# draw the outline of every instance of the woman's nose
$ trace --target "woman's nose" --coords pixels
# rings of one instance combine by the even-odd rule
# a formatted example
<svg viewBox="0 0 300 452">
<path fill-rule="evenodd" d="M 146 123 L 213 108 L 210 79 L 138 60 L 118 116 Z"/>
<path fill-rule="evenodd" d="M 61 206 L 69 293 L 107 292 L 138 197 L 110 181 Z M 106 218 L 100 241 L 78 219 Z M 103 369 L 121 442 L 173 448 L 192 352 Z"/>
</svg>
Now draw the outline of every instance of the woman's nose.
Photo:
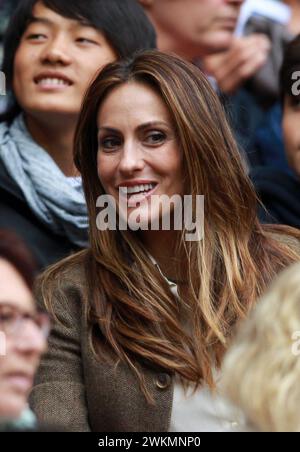
<svg viewBox="0 0 300 452">
<path fill-rule="evenodd" d="M 138 144 L 132 143 L 124 144 L 124 146 L 119 165 L 119 170 L 123 173 L 132 173 L 136 171 L 140 171 L 144 166 L 144 158 L 143 153 Z"/>
</svg>

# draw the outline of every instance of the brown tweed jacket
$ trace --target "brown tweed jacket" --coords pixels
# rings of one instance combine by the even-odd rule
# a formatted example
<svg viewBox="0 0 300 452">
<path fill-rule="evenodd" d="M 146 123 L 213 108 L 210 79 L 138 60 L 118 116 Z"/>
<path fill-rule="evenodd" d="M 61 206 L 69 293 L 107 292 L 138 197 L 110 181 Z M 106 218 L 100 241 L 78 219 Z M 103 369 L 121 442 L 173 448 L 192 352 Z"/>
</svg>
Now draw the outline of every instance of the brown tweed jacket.
<svg viewBox="0 0 300 452">
<path fill-rule="evenodd" d="M 167 432 L 169 428 L 172 408 L 174 379 L 169 374 L 144 368 L 147 387 L 153 395 L 156 402 L 155 406 L 149 405 L 140 389 L 136 377 L 126 364 L 120 363 L 116 369 L 113 360 L 106 362 L 99 361 L 92 352 L 85 310 L 87 303 L 85 292 L 85 279 L 82 265 L 63 272 L 58 283 L 53 289 L 53 299 L 54 311 L 57 318 L 50 337 L 48 352 L 42 361 L 30 399 L 30 404 L 41 422 L 51 425 L 62 425 L 70 431 L 85 432 L 91 431 L 100 432 Z M 300 261 L 300 246 L 298 241 L 285 236 L 280 236 L 280 241 L 285 242 L 298 251 Z M 102 344 L 109 357 L 114 358 L 108 348 Z M 40 299 L 40 305 L 44 302 Z"/>
<path fill-rule="evenodd" d="M 35 386 L 30 396 L 30 405 L 37 415 L 40 422 L 50 425 L 61 425 L 69 431 L 84 432 L 94 431 L 98 432 L 167 431 L 169 426 L 173 394 L 172 376 L 162 372 L 157 372 L 143 367 L 147 386 L 155 398 L 156 406 L 149 406 L 137 383 L 137 378 L 126 364 L 120 363 L 115 371 L 115 359 L 110 362 L 100 362 L 93 353 L 90 342 L 90 331 L 88 327 L 85 310 L 87 303 L 85 292 L 85 279 L 83 266 L 77 266 L 61 276 L 61 280 L 53 290 L 53 298 L 54 312 L 56 317 L 49 340 L 49 349 L 42 362 L 35 382 Z M 37 288 L 38 304 L 44 306 L 39 294 L 39 288 Z M 113 358 L 112 353 L 107 349 L 107 356 Z"/>
</svg>

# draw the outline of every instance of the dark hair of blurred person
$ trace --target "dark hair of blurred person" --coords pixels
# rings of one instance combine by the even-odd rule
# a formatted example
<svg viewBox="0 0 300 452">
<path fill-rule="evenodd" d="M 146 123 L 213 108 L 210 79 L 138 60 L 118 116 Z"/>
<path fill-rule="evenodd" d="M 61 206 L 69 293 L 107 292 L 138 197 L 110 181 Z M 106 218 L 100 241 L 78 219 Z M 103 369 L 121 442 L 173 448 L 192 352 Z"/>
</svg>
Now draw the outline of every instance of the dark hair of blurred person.
<svg viewBox="0 0 300 452">
<path fill-rule="evenodd" d="M 9 261 L 16 269 L 22 277 L 27 285 L 29 290 L 33 290 L 35 275 L 37 271 L 37 267 L 33 257 L 25 245 L 23 241 L 18 238 L 13 232 L 6 230 L 0 230 L 0 258 Z"/>
<path fill-rule="evenodd" d="M 81 104 L 85 92 L 95 75 L 105 64 L 130 55 L 139 49 L 155 47 L 155 33 L 141 6 L 134 0 L 44 0 L 22 0 L 11 20 L 5 39 L 3 70 L 7 77 L 8 105 L 0 124 L 0 227 L 15 230 L 24 240 L 36 258 L 39 268 L 43 268 L 65 256 L 88 245 L 88 222 L 86 204 L 83 193 L 81 178 L 73 163 L 73 140 Z"/>
</svg>

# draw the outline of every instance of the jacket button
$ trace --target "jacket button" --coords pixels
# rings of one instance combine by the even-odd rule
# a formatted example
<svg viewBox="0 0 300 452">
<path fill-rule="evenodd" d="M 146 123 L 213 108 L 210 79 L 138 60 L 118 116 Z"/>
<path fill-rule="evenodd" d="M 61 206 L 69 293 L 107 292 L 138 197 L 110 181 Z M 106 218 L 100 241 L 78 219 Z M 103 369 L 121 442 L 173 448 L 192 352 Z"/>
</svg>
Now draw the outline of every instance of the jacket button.
<svg viewBox="0 0 300 452">
<path fill-rule="evenodd" d="M 163 390 L 169 388 L 171 384 L 172 380 L 171 376 L 170 375 L 165 373 L 162 373 L 158 375 L 155 382 L 157 387 L 158 388 Z"/>
</svg>

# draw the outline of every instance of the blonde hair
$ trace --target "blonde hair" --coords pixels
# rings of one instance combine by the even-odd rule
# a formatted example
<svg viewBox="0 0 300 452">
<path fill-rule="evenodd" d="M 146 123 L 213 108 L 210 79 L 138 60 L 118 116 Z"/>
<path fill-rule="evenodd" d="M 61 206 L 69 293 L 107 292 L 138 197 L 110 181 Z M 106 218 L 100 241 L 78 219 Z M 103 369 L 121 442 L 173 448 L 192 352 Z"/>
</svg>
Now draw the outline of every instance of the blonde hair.
<svg viewBox="0 0 300 452">
<path fill-rule="evenodd" d="M 248 319 L 241 325 L 232 345 L 225 357 L 223 365 L 223 382 L 224 392 L 235 405 L 242 409 L 249 423 L 256 429 L 267 432 L 300 432 L 300 333 L 300 264 L 298 263 L 282 273 L 267 293 L 261 300 Z"/>
</svg>

